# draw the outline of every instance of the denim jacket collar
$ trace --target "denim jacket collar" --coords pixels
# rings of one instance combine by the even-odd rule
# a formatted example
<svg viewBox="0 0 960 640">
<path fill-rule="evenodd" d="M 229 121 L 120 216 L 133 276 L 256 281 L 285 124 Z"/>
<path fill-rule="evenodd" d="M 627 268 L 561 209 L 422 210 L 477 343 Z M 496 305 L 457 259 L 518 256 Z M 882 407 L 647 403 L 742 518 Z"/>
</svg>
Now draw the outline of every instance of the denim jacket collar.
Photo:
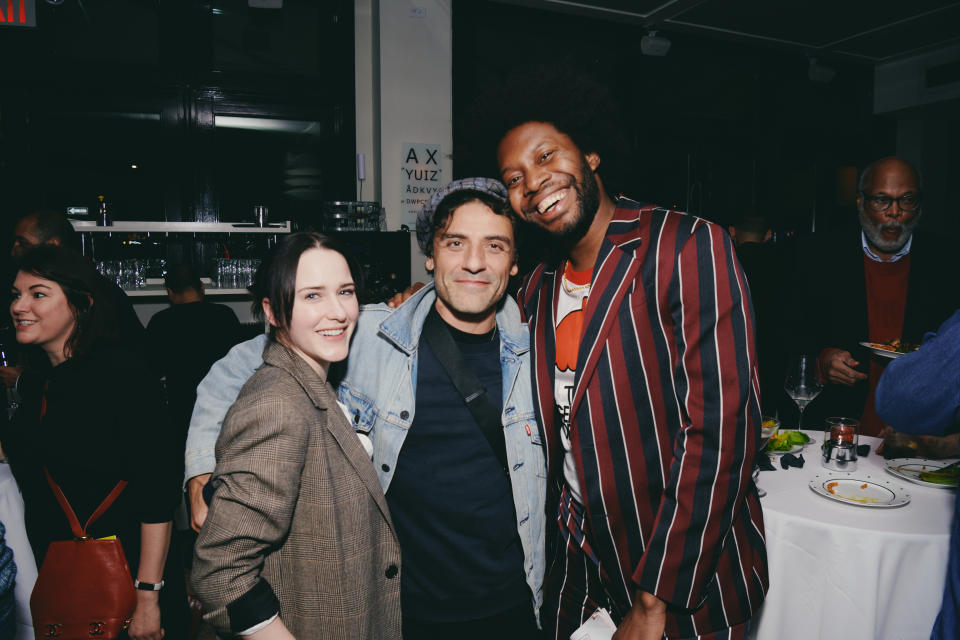
<svg viewBox="0 0 960 640">
<path fill-rule="evenodd" d="M 409 355 L 416 350 L 420 339 L 420 335 L 427 316 L 436 299 L 434 283 L 430 283 L 416 293 L 379 324 L 380 333 Z M 521 321 L 519 309 L 512 296 L 506 295 L 496 315 L 497 324 L 502 346 L 517 356 L 525 354 L 529 349 L 529 333 L 526 326 Z"/>
</svg>

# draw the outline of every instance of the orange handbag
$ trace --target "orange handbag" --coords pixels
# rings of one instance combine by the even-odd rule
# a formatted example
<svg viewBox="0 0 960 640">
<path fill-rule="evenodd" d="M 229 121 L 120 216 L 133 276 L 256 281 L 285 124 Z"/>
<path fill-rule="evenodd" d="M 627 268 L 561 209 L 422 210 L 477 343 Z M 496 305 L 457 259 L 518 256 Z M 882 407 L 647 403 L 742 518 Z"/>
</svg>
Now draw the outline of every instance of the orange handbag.
<svg viewBox="0 0 960 640">
<path fill-rule="evenodd" d="M 51 542 L 39 572 L 30 600 L 35 639 L 56 638 L 62 640 L 98 639 L 111 640 L 118 637 L 129 625 L 136 605 L 136 595 L 130 570 L 118 539 L 100 540 L 90 539 L 85 532 L 112 504 L 127 485 L 126 481 L 119 482 L 81 528 L 76 515 L 60 488 L 45 468 L 45 473 L 52 490 L 68 519 L 75 539 Z"/>
</svg>

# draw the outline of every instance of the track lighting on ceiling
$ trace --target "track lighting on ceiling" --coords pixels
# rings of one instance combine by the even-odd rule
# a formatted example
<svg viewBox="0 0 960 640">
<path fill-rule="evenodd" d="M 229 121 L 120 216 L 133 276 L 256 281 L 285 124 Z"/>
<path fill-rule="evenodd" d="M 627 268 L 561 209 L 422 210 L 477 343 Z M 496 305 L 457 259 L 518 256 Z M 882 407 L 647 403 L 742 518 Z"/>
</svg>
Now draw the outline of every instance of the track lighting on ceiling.
<svg viewBox="0 0 960 640">
<path fill-rule="evenodd" d="M 671 44 L 670 40 L 662 36 L 658 36 L 656 30 L 650 30 L 647 35 L 641 38 L 641 51 L 643 55 L 661 57 L 666 55 L 670 48 Z"/>
</svg>

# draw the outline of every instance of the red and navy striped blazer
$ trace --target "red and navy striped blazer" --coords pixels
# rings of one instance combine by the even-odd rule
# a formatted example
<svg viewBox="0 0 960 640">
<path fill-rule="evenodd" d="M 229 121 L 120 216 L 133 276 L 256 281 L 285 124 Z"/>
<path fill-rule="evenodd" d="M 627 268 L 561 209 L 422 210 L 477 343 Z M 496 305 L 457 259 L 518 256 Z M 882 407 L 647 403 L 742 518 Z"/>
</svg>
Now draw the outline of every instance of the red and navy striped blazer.
<svg viewBox="0 0 960 640">
<path fill-rule="evenodd" d="M 740 624 L 759 608 L 768 586 L 762 511 L 751 473 L 760 430 L 759 391 L 752 310 L 746 281 L 727 234 L 718 226 L 697 217 L 620 199 L 597 259 L 584 317 L 571 412 L 571 440 L 588 517 L 594 534 L 591 543 L 609 580 L 607 590 L 622 613 L 629 609 L 638 586 L 670 604 L 666 631 L 669 636 L 687 637 Z M 563 270 L 542 263 L 525 278 L 518 297 L 531 330 L 535 403 L 551 457 L 551 472 L 557 471 L 560 447 L 554 408 L 555 316 Z"/>
</svg>

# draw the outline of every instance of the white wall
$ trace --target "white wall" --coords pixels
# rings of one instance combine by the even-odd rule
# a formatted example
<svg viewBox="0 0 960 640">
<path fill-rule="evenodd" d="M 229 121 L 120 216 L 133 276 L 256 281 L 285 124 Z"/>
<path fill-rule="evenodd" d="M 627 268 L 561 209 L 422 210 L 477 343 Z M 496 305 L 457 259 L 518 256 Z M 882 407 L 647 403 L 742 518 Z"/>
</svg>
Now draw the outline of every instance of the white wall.
<svg viewBox="0 0 960 640">
<path fill-rule="evenodd" d="M 377 193 L 385 209 L 388 230 L 397 230 L 404 222 L 413 229 L 412 221 L 403 221 L 401 209 L 401 147 L 404 142 L 439 144 L 442 152 L 442 182 L 448 182 L 452 175 L 452 63 L 451 0 L 355 0 L 356 33 L 357 152 L 367 154 L 368 184 L 374 167 L 379 185 L 364 184 L 365 193 Z M 411 281 L 428 281 L 415 235 L 411 233 Z M 379 145 L 377 149 L 377 131 L 379 127 Z"/>
<path fill-rule="evenodd" d="M 366 179 L 362 187 L 358 184 L 357 200 L 381 201 L 380 156 L 380 79 L 379 0 L 355 0 L 354 6 L 355 26 L 355 87 L 356 121 L 356 151 L 365 154 Z M 396 229 L 398 225 L 388 227 Z"/>
<path fill-rule="evenodd" d="M 874 96 L 874 113 L 880 114 L 923 105 L 928 105 L 960 97 L 960 81 L 933 87 L 926 87 L 926 71 L 930 68 L 960 60 L 960 43 L 933 51 L 877 65 L 875 69 Z"/>
</svg>

